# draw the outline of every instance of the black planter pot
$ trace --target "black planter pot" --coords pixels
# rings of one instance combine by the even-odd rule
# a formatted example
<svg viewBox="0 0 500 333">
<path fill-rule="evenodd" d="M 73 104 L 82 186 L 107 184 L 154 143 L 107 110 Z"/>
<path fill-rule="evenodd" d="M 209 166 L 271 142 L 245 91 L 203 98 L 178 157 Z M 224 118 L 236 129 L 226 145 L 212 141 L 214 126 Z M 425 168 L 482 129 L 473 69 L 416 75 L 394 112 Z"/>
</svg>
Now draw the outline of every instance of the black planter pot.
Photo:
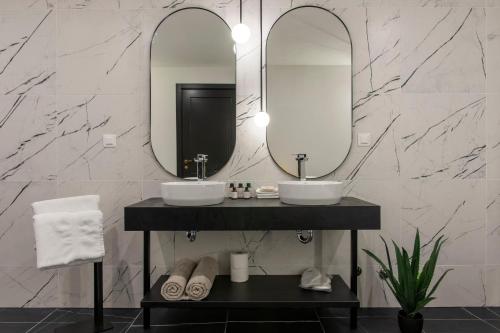
<svg viewBox="0 0 500 333">
<path fill-rule="evenodd" d="M 400 330 L 403 333 L 421 333 L 423 329 L 423 321 L 424 323 L 423 316 L 419 313 L 417 313 L 414 318 L 410 318 L 406 316 L 406 313 L 402 310 L 401 309 L 398 313 L 398 322 Z"/>
</svg>

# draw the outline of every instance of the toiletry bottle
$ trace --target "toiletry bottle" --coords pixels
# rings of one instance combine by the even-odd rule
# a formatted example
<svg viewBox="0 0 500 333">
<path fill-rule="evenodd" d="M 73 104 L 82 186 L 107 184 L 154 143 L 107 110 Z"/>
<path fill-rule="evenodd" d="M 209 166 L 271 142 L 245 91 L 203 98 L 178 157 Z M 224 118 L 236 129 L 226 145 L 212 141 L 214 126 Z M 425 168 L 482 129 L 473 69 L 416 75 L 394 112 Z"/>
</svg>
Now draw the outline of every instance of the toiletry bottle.
<svg viewBox="0 0 500 333">
<path fill-rule="evenodd" d="M 232 190 L 230 198 L 233 199 L 238 199 L 238 193 L 236 187 L 233 187 Z"/>
<path fill-rule="evenodd" d="M 243 196 L 244 188 L 242 183 L 239 183 L 237 188 L 238 198 L 243 198 Z"/>
<path fill-rule="evenodd" d="M 247 187 L 251 197 L 254 197 L 255 195 L 255 194 L 251 185 L 252 184 L 248 182 L 247 184 L 246 182 L 246 189 Z"/>
<path fill-rule="evenodd" d="M 246 187 L 244 192 L 243 194 L 243 198 L 246 199 L 250 199 L 251 197 L 251 193 L 249 187 Z"/>
<path fill-rule="evenodd" d="M 235 187 L 234 183 L 230 183 L 229 187 L 227 191 L 227 197 L 231 197 L 233 190 Z"/>
</svg>

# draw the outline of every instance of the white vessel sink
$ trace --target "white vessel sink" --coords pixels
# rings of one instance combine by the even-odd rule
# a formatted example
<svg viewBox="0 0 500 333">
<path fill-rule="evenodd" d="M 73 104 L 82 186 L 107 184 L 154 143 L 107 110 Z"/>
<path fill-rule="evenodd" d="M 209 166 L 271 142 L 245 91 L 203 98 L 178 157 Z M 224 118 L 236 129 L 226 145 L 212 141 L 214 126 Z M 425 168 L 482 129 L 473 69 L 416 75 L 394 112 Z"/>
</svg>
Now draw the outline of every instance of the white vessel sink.
<svg viewBox="0 0 500 333">
<path fill-rule="evenodd" d="M 278 183 L 280 199 L 283 203 L 297 205 L 330 205 L 337 204 L 342 199 L 343 184 L 342 182 L 332 181 L 287 181 Z"/>
<path fill-rule="evenodd" d="M 209 181 L 188 181 L 186 182 L 169 182 L 161 184 L 161 191 L 163 200 L 167 205 L 180 206 L 196 206 L 213 205 L 218 204 L 224 201 L 225 193 L 225 182 Z"/>
</svg>

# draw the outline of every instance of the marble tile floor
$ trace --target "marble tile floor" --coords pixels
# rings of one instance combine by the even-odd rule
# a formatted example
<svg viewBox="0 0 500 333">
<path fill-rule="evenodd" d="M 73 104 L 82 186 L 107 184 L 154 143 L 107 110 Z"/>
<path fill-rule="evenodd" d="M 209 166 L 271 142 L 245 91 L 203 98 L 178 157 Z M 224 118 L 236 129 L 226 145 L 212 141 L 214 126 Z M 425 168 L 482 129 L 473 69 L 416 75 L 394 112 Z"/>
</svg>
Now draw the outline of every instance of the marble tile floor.
<svg viewBox="0 0 500 333">
<path fill-rule="evenodd" d="M 105 317 L 113 323 L 114 328 L 111 332 L 135 333 L 144 332 L 188 333 L 193 332 L 209 333 L 214 332 L 235 332 L 242 333 L 246 332 L 273 333 L 285 332 L 289 333 L 298 332 L 330 332 L 399 333 L 396 319 L 397 309 L 391 308 L 369 308 L 360 310 L 358 330 L 353 331 L 349 330 L 347 311 L 342 309 L 299 310 L 295 309 L 251 310 L 242 309 L 224 310 L 152 309 L 152 325 L 150 330 L 143 330 L 142 325 L 142 314 L 140 309 L 105 309 Z M 500 332 L 500 308 L 429 308 L 424 311 L 426 320 L 423 330 L 427 333 L 460 333 L 464 332 L 487 333 Z M 74 322 L 90 318 L 93 310 L 62 308 L 57 309 L 41 308 L 1 308 L 0 313 L 0 333 L 32 333 L 53 332 L 55 328 Z"/>
</svg>

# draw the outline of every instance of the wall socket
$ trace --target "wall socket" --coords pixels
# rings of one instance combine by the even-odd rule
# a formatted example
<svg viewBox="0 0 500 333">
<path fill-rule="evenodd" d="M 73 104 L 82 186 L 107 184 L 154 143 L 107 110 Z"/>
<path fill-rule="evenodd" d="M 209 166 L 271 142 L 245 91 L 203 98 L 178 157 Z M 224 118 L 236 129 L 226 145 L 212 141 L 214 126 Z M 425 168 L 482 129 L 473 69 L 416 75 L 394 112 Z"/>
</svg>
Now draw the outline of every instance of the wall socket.
<svg viewBox="0 0 500 333">
<path fill-rule="evenodd" d="M 371 133 L 358 133 L 357 138 L 357 140 L 358 146 L 362 147 L 366 147 L 371 145 Z"/>
<path fill-rule="evenodd" d="M 117 144 L 116 135 L 114 134 L 103 134 L 102 138 L 103 146 L 106 148 L 115 148 Z"/>
</svg>

